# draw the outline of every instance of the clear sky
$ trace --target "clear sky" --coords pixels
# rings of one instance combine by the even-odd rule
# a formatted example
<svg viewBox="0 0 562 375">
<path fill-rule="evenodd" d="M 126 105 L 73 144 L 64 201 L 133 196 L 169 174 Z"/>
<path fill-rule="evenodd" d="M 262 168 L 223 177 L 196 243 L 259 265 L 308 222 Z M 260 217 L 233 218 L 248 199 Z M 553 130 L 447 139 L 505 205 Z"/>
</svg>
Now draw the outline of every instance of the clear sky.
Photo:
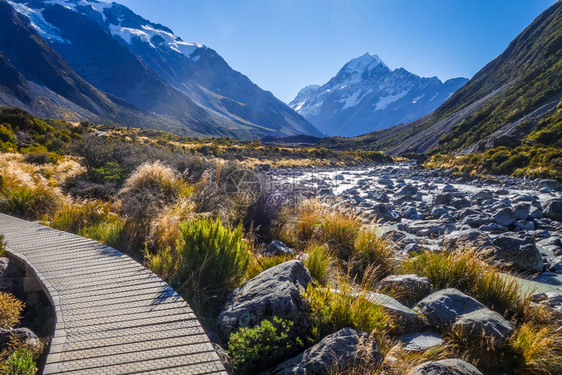
<svg viewBox="0 0 562 375">
<path fill-rule="evenodd" d="M 543 11 L 556 2 L 555 0 L 114 0 L 127 6 L 145 18 L 169 27 L 186 42 L 198 42 L 213 48 L 235 69 L 246 75 L 262 88 L 271 91 L 282 100 L 288 102 L 306 85 L 326 83 L 348 61 L 367 52 L 375 53 L 391 68 L 402 67 L 420 76 L 436 76 L 443 80 L 459 76 L 470 77 L 504 50 L 510 42 Z"/>
</svg>

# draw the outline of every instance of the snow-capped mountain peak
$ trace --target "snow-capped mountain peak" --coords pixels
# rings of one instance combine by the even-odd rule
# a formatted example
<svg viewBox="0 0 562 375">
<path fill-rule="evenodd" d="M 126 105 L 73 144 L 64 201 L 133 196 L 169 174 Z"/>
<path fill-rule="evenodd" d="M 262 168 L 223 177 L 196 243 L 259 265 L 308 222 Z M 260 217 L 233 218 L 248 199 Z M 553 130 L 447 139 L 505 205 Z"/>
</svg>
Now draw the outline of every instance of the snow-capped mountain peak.
<svg viewBox="0 0 562 375">
<path fill-rule="evenodd" d="M 16 0 L 7 0 L 19 12 L 28 17 L 32 25 L 41 36 L 53 43 L 70 43 L 61 33 L 59 29 L 48 22 L 43 15 L 45 8 L 49 6 L 59 5 L 65 8 L 85 15 L 92 18 L 94 14 L 99 15 L 103 24 L 112 35 L 128 44 L 139 42 L 144 43 L 153 48 L 157 46 L 166 46 L 171 50 L 197 61 L 198 56 L 192 56 L 194 52 L 201 48 L 207 48 L 203 45 L 198 43 L 186 43 L 169 29 L 161 25 L 152 23 L 135 14 L 127 8 L 119 4 L 96 0 L 42 0 L 38 1 Z"/>
<path fill-rule="evenodd" d="M 343 70 L 350 72 L 356 72 L 360 73 L 367 69 L 371 69 L 376 66 L 380 64 L 388 68 L 380 58 L 376 54 L 368 53 L 368 52 L 360 56 L 351 60 L 346 64 L 344 65 Z"/>
<path fill-rule="evenodd" d="M 391 70 L 376 54 L 366 53 L 345 64 L 336 75 L 323 85 L 304 88 L 289 105 L 308 120 L 329 135 L 344 136 L 354 136 L 389 127 L 404 122 L 410 122 L 434 110 L 448 98 L 450 94 L 466 83 L 466 79 L 450 80 L 444 83 L 435 77 L 425 78 L 413 74 L 402 68 Z"/>
</svg>

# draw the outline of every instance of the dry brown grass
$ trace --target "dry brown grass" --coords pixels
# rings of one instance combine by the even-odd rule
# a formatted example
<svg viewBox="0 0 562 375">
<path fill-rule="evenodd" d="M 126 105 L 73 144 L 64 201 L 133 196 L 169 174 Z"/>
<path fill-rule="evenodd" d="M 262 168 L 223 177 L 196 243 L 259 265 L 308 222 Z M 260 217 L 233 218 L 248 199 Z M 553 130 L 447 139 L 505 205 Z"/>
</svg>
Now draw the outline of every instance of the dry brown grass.
<svg viewBox="0 0 562 375">
<path fill-rule="evenodd" d="M 293 213 L 295 219 L 289 220 L 282 229 L 280 234 L 283 241 L 291 244 L 301 249 L 305 249 L 308 245 L 316 243 L 321 244 L 328 244 L 334 255 L 343 260 L 349 260 L 354 250 L 354 244 L 360 228 L 362 224 L 361 220 L 353 213 L 344 209 L 334 207 L 316 198 L 302 201 L 298 206 Z"/>
<path fill-rule="evenodd" d="M 120 194 L 125 196 L 137 193 L 147 193 L 165 197 L 173 197 L 177 196 L 178 183 L 177 172 L 158 161 L 151 163 L 145 163 L 138 167 L 126 180 Z"/>
<path fill-rule="evenodd" d="M 24 307 L 23 303 L 10 294 L 0 292 L 0 328 L 8 328 L 13 327 L 18 324 L 20 319 L 20 315 Z"/>
</svg>

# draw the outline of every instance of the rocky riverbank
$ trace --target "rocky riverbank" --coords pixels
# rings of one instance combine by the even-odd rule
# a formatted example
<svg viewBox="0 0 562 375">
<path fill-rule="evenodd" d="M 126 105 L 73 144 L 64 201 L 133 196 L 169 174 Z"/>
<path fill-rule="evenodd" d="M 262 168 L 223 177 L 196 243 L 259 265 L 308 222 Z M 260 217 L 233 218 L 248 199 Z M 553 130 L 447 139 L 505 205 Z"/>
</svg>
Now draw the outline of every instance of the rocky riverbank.
<svg viewBox="0 0 562 375">
<path fill-rule="evenodd" d="M 285 190 L 290 189 L 306 195 L 336 196 L 340 205 L 344 205 L 360 214 L 367 222 L 377 226 L 379 231 L 385 235 L 399 252 L 408 253 L 464 246 L 486 253 L 500 265 L 506 266 L 530 279 L 549 284 L 548 290 L 560 289 L 562 294 L 562 262 L 562 183 L 554 180 L 532 180 L 524 178 L 505 177 L 489 178 L 456 176 L 446 171 L 428 170 L 403 163 L 403 165 L 349 170 L 278 170 L 270 172 L 271 179 Z"/>
</svg>

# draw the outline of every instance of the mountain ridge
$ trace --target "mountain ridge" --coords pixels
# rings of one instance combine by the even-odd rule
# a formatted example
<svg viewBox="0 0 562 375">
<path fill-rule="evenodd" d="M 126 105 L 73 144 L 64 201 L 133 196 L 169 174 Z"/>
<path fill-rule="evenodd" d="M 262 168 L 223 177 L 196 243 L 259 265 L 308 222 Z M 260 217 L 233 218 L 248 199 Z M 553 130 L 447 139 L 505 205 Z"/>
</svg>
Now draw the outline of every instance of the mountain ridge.
<svg viewBox="0 0 562 375">
<path fill-rule="evenodd" d="M 96 0 L 2 0 L 22 17 L 27 18 L 36 36 L 45 41 L 43 46 L 55 50 L 76 74 L 114 102 L 127 103 L 130 112 L 139 111 L 139 118 L 132 125 L 159 128 L 159 122 L 164 124 L 161 129 L 186 135 L 227 136 L 243 139 L 252 139 L 267 135 L 282 136 L 301 134 L 322 135 L 316 128 L 270 93 L 261 89 L 242 74 L 233 70 L 216 51 L 196 43 L 186 43 L 165 26 L 148 21 L 121 4 L 100 2 Z M 61 99 L 58 106 L 43 110 L 42 115 L 52 117 L 65 117 L 76 109 L 65 111 L 64 106 L 73 106 Z M 26 110 L 34 111 L 33 107 L 16 100 L 13 90 L 4 89 L 0 103 L 22 105 Z M 95 121 L 112 121 L 105 113 L 92 115 L 90 108 L 74 118 Z M 33 95 L 50 96 L 42 89 L 33 91 Z M 155 118 L 145 125 L 141 119 Z M 9 39 L 8 29 L 5 38 Z"/>
</svg>

